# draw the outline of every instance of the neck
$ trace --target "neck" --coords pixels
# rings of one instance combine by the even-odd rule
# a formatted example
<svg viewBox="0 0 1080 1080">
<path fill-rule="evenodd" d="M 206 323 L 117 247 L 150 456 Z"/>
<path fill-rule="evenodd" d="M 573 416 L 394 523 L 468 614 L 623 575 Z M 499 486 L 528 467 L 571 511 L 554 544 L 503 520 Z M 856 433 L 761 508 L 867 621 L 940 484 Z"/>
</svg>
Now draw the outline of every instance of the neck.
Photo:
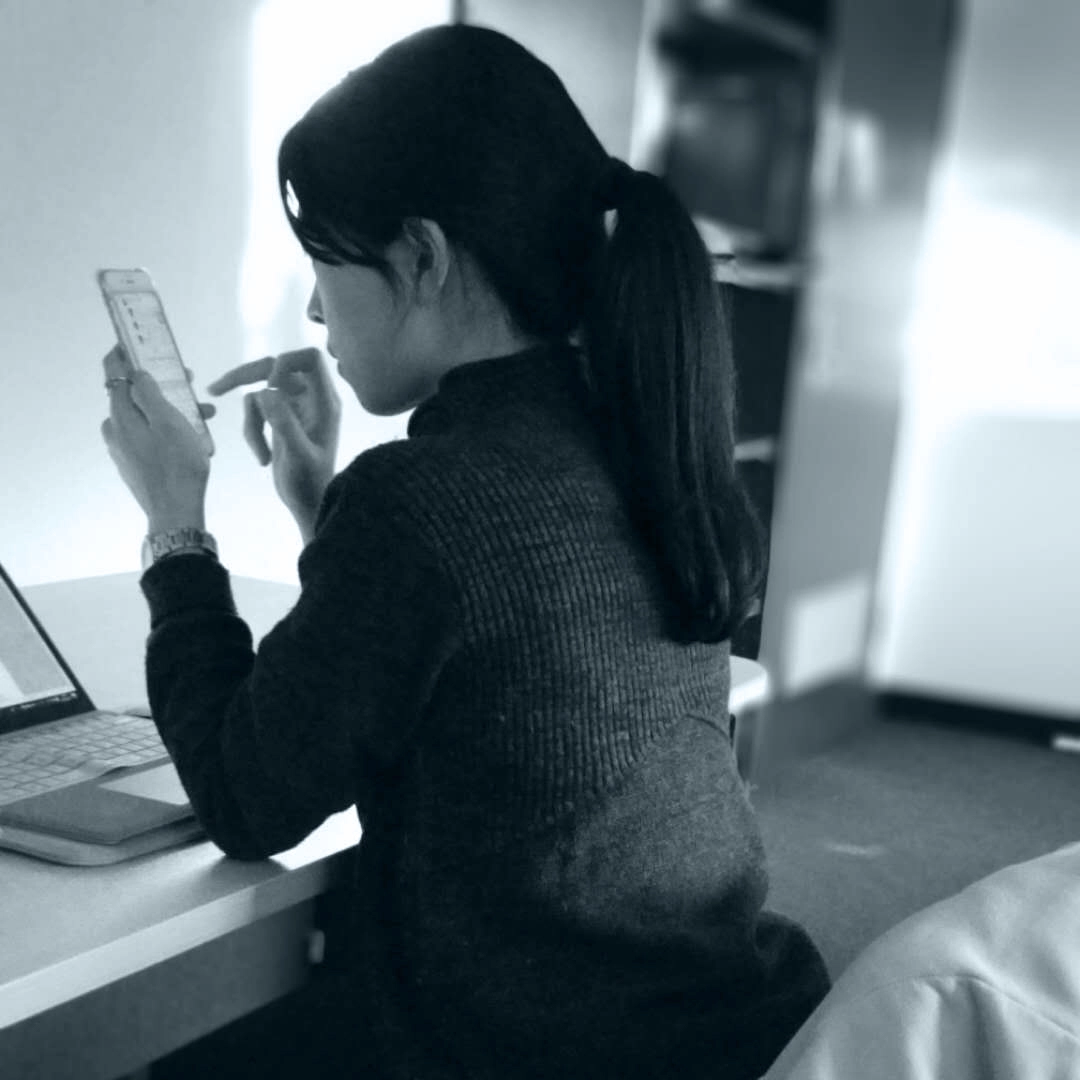
<svg viewBox="0 0 1080 1080">
<path fill-rule="evenodd" d="M 510 326 L 488 326 L 476 327 L 464 333 L 456 340 L 452 342 L 451 348 L 447 350 L 448 368 L 478 360 L 517 353 L 533 347 L 541 343 L 541 339 L 521 332 Z"/>
<path fill-rule="evenodd" d="M 541 338 L 524 332 L 516 326 L 505 307 L 472 259 L 465 257 L 457 260 L 449 286 L 443 294 L 441 348 L 444 371 L 473 361 L 516 353 L 541 344 Z"/>
</svg>

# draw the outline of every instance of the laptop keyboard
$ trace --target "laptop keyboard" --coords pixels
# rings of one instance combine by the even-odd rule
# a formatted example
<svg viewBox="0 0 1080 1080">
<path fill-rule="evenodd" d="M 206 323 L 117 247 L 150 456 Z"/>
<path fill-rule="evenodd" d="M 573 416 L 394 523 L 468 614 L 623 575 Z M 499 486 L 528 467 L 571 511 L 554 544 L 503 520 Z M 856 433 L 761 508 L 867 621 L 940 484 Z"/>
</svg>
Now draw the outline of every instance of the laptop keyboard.
<svg viewBox="0 0 1080 1080">
<path fill-rule="evenodd" d="M 97 777 L 116 769 L 144 764 L 168 757 L 167 752 L 152 721 L 143 718 L 107 712 L 96 712 L 9 734 L 0 739 L 0 805 Z"/>
</svg>

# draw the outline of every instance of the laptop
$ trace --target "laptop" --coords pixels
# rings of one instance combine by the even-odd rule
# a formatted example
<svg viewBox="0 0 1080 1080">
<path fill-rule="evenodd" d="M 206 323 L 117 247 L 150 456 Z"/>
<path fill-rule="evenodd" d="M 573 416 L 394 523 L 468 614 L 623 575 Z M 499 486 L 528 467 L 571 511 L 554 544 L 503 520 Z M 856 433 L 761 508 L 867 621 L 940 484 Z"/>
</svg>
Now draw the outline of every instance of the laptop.
<svg viewBox="0 0 1080 1080">
<path fill-rule="evenodd" d="M 0 565 L 0 847 L 69 865 L 99 865 L 117 862 L 192 840 L 203 834 L 153 721 L 147 716 L 98 710 L 4 568 Z"/>
</svg>

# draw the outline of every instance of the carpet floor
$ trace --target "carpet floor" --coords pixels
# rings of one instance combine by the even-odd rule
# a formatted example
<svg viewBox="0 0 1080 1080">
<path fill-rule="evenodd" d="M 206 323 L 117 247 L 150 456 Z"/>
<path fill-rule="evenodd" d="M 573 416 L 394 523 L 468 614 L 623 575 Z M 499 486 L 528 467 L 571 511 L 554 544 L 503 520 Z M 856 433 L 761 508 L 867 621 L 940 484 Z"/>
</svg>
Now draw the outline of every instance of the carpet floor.
<svg viewBox="0 0 1080 1080">
<path fill-rule="evenodd" d="M 1080 839 L 1080 755 L 1057 751 L 1030 739 L 911 717 L 875 717 L 861 731 L 831 749 L 783 767 L 750 791 L 768 851 L 771 885 L 767 907 L 800 921 L 817 943 L 834 978 L 876 937 L 913 913 L 1012 863 L 1025 861 Z"/>
</svg>

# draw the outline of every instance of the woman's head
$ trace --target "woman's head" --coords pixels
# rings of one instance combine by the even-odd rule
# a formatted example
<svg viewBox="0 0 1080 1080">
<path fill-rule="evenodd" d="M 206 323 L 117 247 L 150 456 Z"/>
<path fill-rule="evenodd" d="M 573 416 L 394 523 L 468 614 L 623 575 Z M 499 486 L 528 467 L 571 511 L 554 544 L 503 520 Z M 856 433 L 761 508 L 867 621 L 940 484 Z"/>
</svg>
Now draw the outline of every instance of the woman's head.
<svg viewBox="0 0 1080 1080">
<path fill-rule="evenodd" d="M 286 135 L 279 153 L 279 182 L 289 219 L 319 275 L 312 315 L 328 322 L 329 344 L 365 406 L 376 412 L 402 411 L 434 390 L 447 323 L 436 301 L 449 295 L 463 311 L 471 304 L 494 325 L 501 318 L 521 343 L 563 341 L 579 330 L 584 344 L 592 404 L 633 517 L 670 587 L 672 635 L 685 640 L 718 640 L 729 635 L 755 601 L 765 569 L 761 530 L 734 470 L 735 381 L 728 335 L 713 287 L 708 255 L 685 209 L 662 180 L 613 161 L 552 70 L 520 45 L 494 30 L 446 24 L 404 38 L 326 93 Z M 610 240 L 603 219 L 607 209 L 617 210 Z"/>
<path fill-rule="evenodd" d="M 498 31 L 449 24 L 424 30 L 391 46 L 369 64 L 354 71 L 321 98 L 286 136 L 279 155 L 279 181 L 293 227 L 305 249 L 316 261 L 371 266 L 396 290 L 401 284 L 391 245 L 407 243 L 422 221 L 435 222 L 453 253 L 467 258 L 482 283 L 492 288 L 516 329 L 534 340 L 563 340 L 581 323 L 587 262 L 603 238 L 602 216 L 591 201 L 608 156 L 551 68 Z"/>
</svg>

